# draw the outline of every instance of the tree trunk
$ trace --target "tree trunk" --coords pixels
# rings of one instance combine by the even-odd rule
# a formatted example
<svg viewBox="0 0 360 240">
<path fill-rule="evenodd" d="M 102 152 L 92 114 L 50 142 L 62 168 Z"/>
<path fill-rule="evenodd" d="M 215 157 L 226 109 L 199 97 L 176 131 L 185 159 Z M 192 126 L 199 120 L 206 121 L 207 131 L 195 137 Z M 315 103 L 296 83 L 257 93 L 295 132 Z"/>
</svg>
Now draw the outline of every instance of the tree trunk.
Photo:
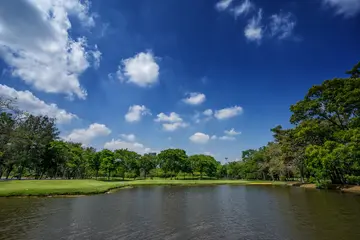
<svg viewBox="0 0 360 240">
<path fill-rule="evenodd" d="M 108 180 L 110 180 L 110 168 L 108 171 Z"/>
<path fill-rule="evenodd" d="M 183 177 L 185 181 L 185 177 L 186 173 L 184 173 L 184 177 Z M 1 176 L 0 175 L 0 177 L 1 177 Z"/>
<path fill-rule="evenodd" d="M 98 178 L 98 170 L 96 170 L 96 181 Z"/>
<path fill-rule="evenodd" d="M 146 171 L 144 171 L 144 177 L 146 181 L 147 176 Z"/>
<path fill-rule="evenodd" d="M 202 181 L 203 172 L 201 170 L 200 174 L 200 178 Z"/>
<path fill-rule="evenodd" d="M 20 168 L 17 178 L 19 180 L 21 180 L 23 172 L 23 168 L 24 168 L 22 164 L 20 167 Z"/>
<path fill-rule="evenodd" d="M 13 169 L 13 165 L 11 165 L 7 170 L 6 177 L 6 181 L 9 177 L 9 176 L 11 173 Z"/>
</svg>

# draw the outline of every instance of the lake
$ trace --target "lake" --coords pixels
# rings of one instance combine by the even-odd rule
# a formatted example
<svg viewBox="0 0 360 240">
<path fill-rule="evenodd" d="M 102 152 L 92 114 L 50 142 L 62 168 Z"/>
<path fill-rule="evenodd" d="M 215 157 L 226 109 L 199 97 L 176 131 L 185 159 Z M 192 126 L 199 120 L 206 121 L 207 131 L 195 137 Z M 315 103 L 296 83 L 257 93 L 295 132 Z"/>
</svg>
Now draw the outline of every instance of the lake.
<svg viewBox="0 0 360 240">
<path fill-rule="evenodd" d="M 190 239 L 252 239 L 267 240 L 278 239 L 321 240 L 360 239 L 360 195 L 304 189 L 293 187 L 265 186 L 230 186 L 224 185 L 207 187 L 145 187 L 121 190 L 116 193 L 84 197 L 68 198 L 0 198 L 0 239 L 14 240 L 27 239 L 49 239 L 53 240 L 62 239 L 125 239 L 129 240 L 158 239 L 177 239 L 181 240 Z"/>
</svg>

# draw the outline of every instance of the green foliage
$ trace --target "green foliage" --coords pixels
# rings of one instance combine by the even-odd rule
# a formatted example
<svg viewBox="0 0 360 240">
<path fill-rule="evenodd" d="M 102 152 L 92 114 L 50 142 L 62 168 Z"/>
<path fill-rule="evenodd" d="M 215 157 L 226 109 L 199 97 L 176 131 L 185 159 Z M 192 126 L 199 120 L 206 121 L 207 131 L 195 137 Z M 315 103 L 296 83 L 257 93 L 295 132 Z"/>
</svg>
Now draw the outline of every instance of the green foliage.
<svg viewBox="0 0 360 240">
<path fill-rule="evenodd" d="M 185 178 L 190 175 L 194 178 L 215 178 L 244 179 L 281 181 L 295 179 L 316 183 L 319 187 L 326 188 L 330 184 L 360 184 L 360 62 L 347 72 L 350 78 L 336 78 L 310 88 L 304 98 L 290 107 L 292 128 L 284 129 L 280 126 L 271 129 L 275 140 L 258 149 L 249 149 L 242 152 L 241 160 L 224 164 L 217 162 L 213 157 L 201 154 L 192 155 L 188 157 L 185 151 L 181 149 L 168 149 L 161 151 L 158 155 L 148 154 L 141 155 L 127 149 L 120 149 L 112 151 L 106 149 L 99 151 L 93 148 L 86 147 L 79 143 L 67 142 L 59 140 L 59 132 L 56 126 L 55 120 L 46 116 L 34 116 L 20 111 L 14 107 L 15 100 L 0 98 L 0 177 L 14 176 L 20 179 L 24 176 L 38 178 L 66 178 L 70 179 L 99 177 L 108 179 L 112 177 L 131 178 L 147 177 L 156 178 Z"/>
<path fill-rule="evenodd" d="M 346 175 L 345 177 L 348 184 L 359 185 L 360 185 L 360 176 Z"/>
<path fill-rule="evenodd" d="M 175 175 L 180 172 L 184 164 L 187 159 L 187 156 L 185 151 L 181 149 L 169 149 L 161 151 L 158 155 L 159 163 L 159 164 L 165 173 L 175 173 Z"/>
</svg>

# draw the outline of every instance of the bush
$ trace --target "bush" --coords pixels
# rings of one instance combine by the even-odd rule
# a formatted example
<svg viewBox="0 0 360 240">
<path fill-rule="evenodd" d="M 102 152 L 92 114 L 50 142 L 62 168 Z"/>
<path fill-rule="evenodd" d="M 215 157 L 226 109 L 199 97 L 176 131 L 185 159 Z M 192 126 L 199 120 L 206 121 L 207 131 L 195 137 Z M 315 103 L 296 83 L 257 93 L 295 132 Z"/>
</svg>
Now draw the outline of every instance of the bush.
<svg viewBox="0 0 360 240">
<path fill-rule="evenodd" d="M 359 185 L 360 183 L 360 176 L 346 175 L 345 177 L 348 184 L 357 185 Z"/>
<path fill-rule="evenodd" d="M 286 176 L 280 176 L 280 181 L 286 181 Z"/>
<path fill-rule="evenodd" d="M 329 189 L 331 184 L 331 180 L 320 180 L 316 182 L 316 187 L 319 189 Z"/>
</svg>

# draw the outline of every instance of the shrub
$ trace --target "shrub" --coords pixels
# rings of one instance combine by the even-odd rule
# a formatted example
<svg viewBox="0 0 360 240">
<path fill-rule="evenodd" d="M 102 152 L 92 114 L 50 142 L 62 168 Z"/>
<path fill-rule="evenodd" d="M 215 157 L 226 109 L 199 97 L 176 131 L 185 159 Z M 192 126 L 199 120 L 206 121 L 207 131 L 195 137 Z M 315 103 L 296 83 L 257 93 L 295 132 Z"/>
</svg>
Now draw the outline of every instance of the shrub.
<svg viewBox="0 0 360 240">
<path fill-rule="evenodd" d="M 359 185 L 360 183 L 360 176 L 346 175 L 345 177 L 348 184 Z"/>
<path fill-rule="evenodd" d="M 316 182 L 316 187 L 319 189 L 329 189 L 331 184 L 331 180 L 320 180 Z"/>
</svg>

